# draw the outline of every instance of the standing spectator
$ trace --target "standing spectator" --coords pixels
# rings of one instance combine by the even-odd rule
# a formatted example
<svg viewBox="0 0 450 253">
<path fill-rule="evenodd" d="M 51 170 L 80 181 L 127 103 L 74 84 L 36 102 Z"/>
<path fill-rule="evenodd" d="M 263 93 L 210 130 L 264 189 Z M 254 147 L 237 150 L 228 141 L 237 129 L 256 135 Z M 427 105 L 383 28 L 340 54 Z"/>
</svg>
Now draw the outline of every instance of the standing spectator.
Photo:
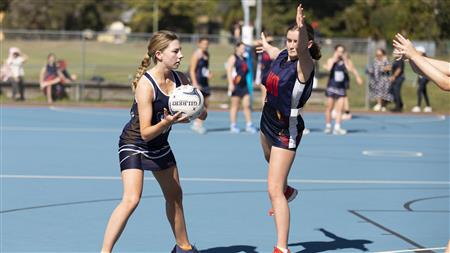
<svg viewBox="0 0 450 253">
<path fill-rule="evenodd" d="M 9 56 L 6 63 L 8 65 L 10 72 L 9 80 L 12 85 L 12 100 L 25 100 L 24 93 L 24 84 L 23 86 L 24 78 L 24 71 L 23 64 L 27 61 L 27 56 L 20 52 L 18 48 L 13 47 L 9 49 Z M 19 94 L 19 97 L 16 96 Z"/>
<path fill-rule="evenodd" d="M 421 107 L 422 95 L 425 99 L 426 107 L 424 108 L 424 112 L 432 112 L 432 107 L 431 107 L 427 91 L 427 85 L 429 81 L 427 77 L 420 74 L 418 74 L 417 84 L 418 82 L 417 91 L 417 104 L 416 106 L 412 108 L 412 112 L 421 112 Z M 416 48 L 416 51 L 420 53 L 420 55 L 426 57 L 425 51 L 425 47 L 420 46 Z"/>
<path fill-rule="evenodd" d="M 404 63 L 403 59 L 398 61 L 394 61 L 392 64 L 391 74 L 392 74 L 390 78 L 391 82 L 391 89 L 393 96 L 395 107 L 390 111 L 395 112 L 402 112 L 403 108 L 403 102 L 401 96 L 401 88 L 403 83 L 405 79 L 404 74 Z"/>
<path fill-rule="evenodd" d="M 374 111 L 386 111 L 386 104 L 394 99 L 390 91 L 390 71 L 391 67 L 386 55 L 385 49 L 378 48 L 376 52 L 376 56 L 372 65 L 367 70 L 370 78 L 369 85 L 370 97 L 376 100 L 376 104 L 373 108 Z"/>
</svg>

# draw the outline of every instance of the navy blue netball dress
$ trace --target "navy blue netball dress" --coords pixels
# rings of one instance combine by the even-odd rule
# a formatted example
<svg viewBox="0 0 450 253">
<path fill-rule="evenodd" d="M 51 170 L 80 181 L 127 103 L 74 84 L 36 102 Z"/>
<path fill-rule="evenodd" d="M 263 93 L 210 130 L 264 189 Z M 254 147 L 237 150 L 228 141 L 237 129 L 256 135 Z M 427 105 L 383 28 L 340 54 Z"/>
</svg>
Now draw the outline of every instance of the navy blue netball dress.
<svg viewBox="0 0 450 253">
<path fill-rule="evenodd" d="M 247 62 L 245 57 L 239 57 L 239 56 L 235 54 L 235 62 L 234 66 L 235 76 L 233 77 L 234 89 L 231 96 L 235 96 L 242 97 L 249 93 L 247 85 L 247 81 L 246 76 L 248 72 L 248 67 Z"/>
<path fill-rule="evenodd" d="M 195 69 L 196 80 L 200 86 L 201 91 L 204 97 L 206 97 L 210 95 L 209 79 L 209 53 L 207 52 L 203 52 L 201 57 L 197 62 Z"/>
<path fill-rule="evenodd" d="M 171 128 L 169 128 L 164 132 L 149 141 L 144 141 L 141 136 L 140 129 L 138 109 L 138 105 L 136 99 L 135 99 L 130 112 L 131 118 L 129 122 L 124 126 L 119 142 L 119 151 L 120 166 L 121 170 L 124 170 L 132 168 L 144 170 L 156 171 L 166 169 L 176 165 L 176 161 L 168 142 L 168 138 Z M 164 117 L 164 108 L 168 110 L 168 104 L 169 96 L 162 91 L 159 86 L 149 72 L 146 72 L 143 77 L 147 78 L 153 87 L 154 97 L 152 105 L 153 109 L 151 124 L 155 125 L 161 121 Z M 175 81 L 176 87 L 180 86 L 181 82 L 176 72 L 172 71 Z"/>
<path fill-rule="evenodd" d="M 270 71 L 262 78 L 262 84 L 267 88 L 267 94 L 265 103 L 263 109 L 260 126 L 261 131 L 272 146 L 295 151 L 299 144 L 305 127 L 303 119 L 301 115 L 301 110 L 311 95 L 314 75 L 314 70 L 311 74 L 308 80 L 304 83 L 298 80 L 297 67 L 298 60 L 292 61 L 288 61 L 288 54 L 287 50 L 283 50 L 273 62 Z"/>
<path fill-rule="evenodd" d="M 341 97 L 346 97 L 346 91 L 349 87 L 349 77 L 348 72 L 343 61 L 342 60 L 335 63 L 334 64 L 331 69 L 329 78 L 326 91 L 326 96 L 335 99 L 337 99 Z"/>
</svg>

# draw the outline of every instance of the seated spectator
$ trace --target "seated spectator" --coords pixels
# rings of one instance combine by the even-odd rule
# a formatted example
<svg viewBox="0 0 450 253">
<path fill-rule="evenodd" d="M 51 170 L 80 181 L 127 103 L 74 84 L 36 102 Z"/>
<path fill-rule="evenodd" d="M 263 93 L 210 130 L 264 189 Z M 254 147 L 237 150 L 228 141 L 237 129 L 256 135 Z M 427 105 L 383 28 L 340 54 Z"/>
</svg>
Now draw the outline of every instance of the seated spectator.
<svg viewBox="0 0 450 253">
<path fill-rule="evenodd" d="M 42 69 L 40 75 L 40 86 L 47 98 L 47 102 L 50 104 L 54 101 L 52 100 L 61 99 L 68 96 L 65 92 L 64 85 L 75 80 L 76 76 L 69 73 L 67 69 L 67 63 L 63 60 L 56 61 L 56 56 L 52 53 L 50 53 L 47 58 L 47 63 Z"/>
</svg>

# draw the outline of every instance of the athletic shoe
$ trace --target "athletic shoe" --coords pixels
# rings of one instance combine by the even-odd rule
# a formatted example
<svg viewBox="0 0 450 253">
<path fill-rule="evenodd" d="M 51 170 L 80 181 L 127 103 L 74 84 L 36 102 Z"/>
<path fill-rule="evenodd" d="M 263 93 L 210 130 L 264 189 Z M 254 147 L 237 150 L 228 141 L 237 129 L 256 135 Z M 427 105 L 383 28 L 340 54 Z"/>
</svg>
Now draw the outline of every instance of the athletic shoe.
<svg viewBox="0 0 450 253">
<path fill-rule="evenodd" d="M 245 131 L 249 133 L 253 134 L 257 133 L 257 129 L 252 125 L 250 125 L 246 127 Z"/>
<path fill-rule="evenodd" d="M 342 113 L 342 120 L 351 120 L 352 118 L 352 114 L 348 113 L 344 113 L 343 115 Z"/>
<path fill-rule="evenodd" d="M 311 131 L 307 128 L 306 127 L 303 131 L 303 135 L 308 135 L 310 132 Z"/>
<path fill-rule="evenodd" d="M 332 128 L 330 127 L 326 127 L 324 131 L 325 134 L 331 134 L 332 132 Z"/>
<path fill-rule="evenodd" d="M 421 108 L 418 106 L 416 106 L 412 108 L 411 112 L 412 112 L 416 113 L 421 112 Z"/>
<path fill-rule="evenodd" d="M 191 126 L 191 130 L 192 130 L 197 133 L 200 134 L 204 134 L 206 133 L 206 129 L 202 126 L 199 126 L 194 124 Z"/>
<path fill-rule="evenodd" d="M 382 112 L 386 112 L 386 107 L 382 106 L 381 109 Z"/>
<path fill-rule="evenodd" d="M 428 106 L 424 108 L 424 112 L 425 112 L 427 113 L 432 112 L 432 108 Z"/>
<path fill-rule="evenodd" d="M 196 247 L 191 245 L 192 249 L 190 250 L 184 250 L 180 247 L 177 245 L 176 244 L 171 252 L 172 253 L 196 253 L 200 252 L 195 248 Z"/>
<path fill-rule="evenodd" d="M 284 192 L 284 195 L 287 200 L 288 203 L 295 199 L 296 198 L 298 194 L 298 190 L 288 185 L 287 186 Z M 274 215 L 274 211 L 272 207 L 269 211 L 269 216 L 273 216 Z"/>
<path fill-rule="evenodd" d="M 373 108 L 374 111 L 380 111 L 381 109 L 381 105 L 380 104 L 376 104 Z"/>
<path fill-rule="evenodd" d="M 283 253 L 283 251 L 281 251 L 278 247 L 274 247 L 274 249 L 273 253 Z M 289 253 L 290 253 L 292 252 L 288 249 L 287 248 L 288 252 Z"/>
<path fill-rule="evenodd" d="M 235 134 L 240 133 L 240 129 L 239 128 L 235 126 L 231 126 L 230 128 L 230 132 Z"/>
<path fill-rule="evenodd" d="M 333 135 L 343 135 L 347 134 L 347 130 L 340 128 L 337 129 L 336 127 L 333 131 Z"/>
</svg>

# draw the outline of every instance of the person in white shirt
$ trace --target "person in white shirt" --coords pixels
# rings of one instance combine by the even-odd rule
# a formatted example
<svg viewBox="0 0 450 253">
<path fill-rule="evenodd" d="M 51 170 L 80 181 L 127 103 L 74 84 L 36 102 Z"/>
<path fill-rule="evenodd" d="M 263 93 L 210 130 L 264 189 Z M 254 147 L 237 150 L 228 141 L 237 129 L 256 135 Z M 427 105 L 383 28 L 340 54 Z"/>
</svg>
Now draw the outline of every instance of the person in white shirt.
<svg viewBox="0 0 450 253">
<path fill-rule="evenodd" d="M 23 66 L 27 59 L 26 55 L 20 52 L 19 48 L 10 48 L 9 56 L 6 63 L 9 67 L 10 73 L 9 81 L 11 82 L 12 86 L 12 99 L 17 100 L 25 100 L 24 93 L 24 84 L 23 86 L 24 78 L 24 70 Z"/>
</svg>

